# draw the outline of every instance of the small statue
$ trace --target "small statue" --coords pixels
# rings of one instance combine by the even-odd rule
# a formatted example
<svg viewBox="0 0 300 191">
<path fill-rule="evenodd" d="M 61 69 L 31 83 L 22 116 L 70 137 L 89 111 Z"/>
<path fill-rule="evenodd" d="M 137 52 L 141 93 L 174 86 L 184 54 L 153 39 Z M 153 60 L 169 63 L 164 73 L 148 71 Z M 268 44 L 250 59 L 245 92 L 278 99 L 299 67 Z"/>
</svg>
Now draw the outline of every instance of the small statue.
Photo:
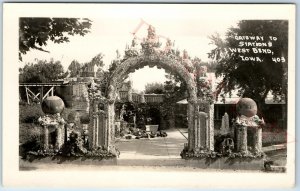
<svg viewBox="0 0 300 191">
<path fill-rule="evenodd" d="M 132 41 L 131 47 L 134 48 L 135 48 L 138 43 L 137 42 L 137 38 L 135 36 Z"/>
<path fill-rule="evenodd" d="M 119 59 L 120 59 L 121 55 L 120 56 L 119 50 L 116 50 L 116 58 Z"/>
<path fill-rule="evenodd" d="M 166 54 L 167 53 L 171 50 L 173 45 L 170 39 L 168 38 L 166 42 L 165 49 Z"/>
<path fill-rule="evenodd" d="M 156 38 L 156 34 L 155 29 L 152 25 L 149 25 L 148 30 L 148 39 L 155 39 Z"/>
</svg>

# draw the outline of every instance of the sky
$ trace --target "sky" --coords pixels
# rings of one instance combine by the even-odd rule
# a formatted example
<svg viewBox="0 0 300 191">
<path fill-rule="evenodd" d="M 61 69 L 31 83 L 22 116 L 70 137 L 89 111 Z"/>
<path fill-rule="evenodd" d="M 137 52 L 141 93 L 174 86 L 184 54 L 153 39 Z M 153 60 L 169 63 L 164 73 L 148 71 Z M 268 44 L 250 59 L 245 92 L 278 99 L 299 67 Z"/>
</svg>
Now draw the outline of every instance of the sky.
<svg viewBox="0 0 300 191">
<path fill-rule="evenodd" d="M 192 58 L 196 56 L 205 61 L 209 61 L 207 53 L 215 46 L 209 44 L 210 42 L 208 36 L 218 33 L 223 36 L 228 28 L 236 25 L 237 21 L 234 17 L 217 18 L 213 17 L 206 17 L 198 16 L 196 11 L 189 12 L 175 9 L 166 10 L 165 14 L 148 11 L 141 11 L 133 13 L 127 11 L 131 9 L 126 9 L 114 10 L 114 13 L 107 11 L 95 17 L 87 17 L 92 20 L 92 25 L 89 33 L 84 36 L 74 36 L 70 37 L 70 43 L 54 44 L 50 40 L 45 48 L 51 53 L 42 52 L 37 50 L 32 50 L 23 56 L 23 62 L 21 62 L 21 66 L 28 62 L 32 62 L 36 59 L 50 60 L 52 58 L 61 62 L 66 71 L 72 60 L 76 60 L 82 63 L 89 62 L 95 56 L 100 53 L 104 54 L 103 60 L 105 65 L 104 69 L 107 69 L 112 60 L 116 57 L 116 50 L 118 50 L 123 57 L 126 44 L 130 45 L 133 35 L 131 34 L 141 21 L 141 19 L 154 26 L 156 30 L 156 34 L 170 38 L 173 41 L 175 41 L 175 48 L 180 50 L 181 52 L 185 49 Z M 145 67 L 129 75 L 129 79 L 133 81 L 133 88 L 142 91 L 147 83 L 158 82 L 164 83 L 165 79 L 165 70 L 161 69 Z M 144 24 L 135 35 L 140 38 L 146 37 L 148 25 Z M 160 41 L 164 44 L 166 39 L 160 37 Z M 116 14 L 119 10 L 120 14 Z"/>
</svg>

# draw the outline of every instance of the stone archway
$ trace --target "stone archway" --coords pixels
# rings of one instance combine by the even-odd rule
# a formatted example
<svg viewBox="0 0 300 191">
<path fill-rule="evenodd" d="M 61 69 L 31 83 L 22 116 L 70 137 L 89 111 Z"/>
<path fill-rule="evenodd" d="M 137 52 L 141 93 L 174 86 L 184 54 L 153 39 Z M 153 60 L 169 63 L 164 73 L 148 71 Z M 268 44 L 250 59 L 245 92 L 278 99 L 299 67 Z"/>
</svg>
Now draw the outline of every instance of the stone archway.
<svg viewBox="0 0 300 191">
<path fill-rule="evenodd" d="M 148 56 L 141 55 L 143 56 L 138 56 L 127 60 L 120 64 L 120 67 L 117 68 L 110 79 L 107 91 L 108 103 L 107 109 L 108 117 L 108 121 L 109 131 L 107 136 L 109 137 L 109 141 L 108 145 L 114 145 L 114 118 L 115 120 L 114 114 L 114 110 L 115 106 L 114 105 L 116 98 L 117 90 L 118 86 L 122 83 L 128 74 L 133 72 L 138 69 L 142 68 L 145 66 L 156 66 L 159 68 L 163 68 L 167 70 L 180 76 L 185 83 L 186 83 L 189 96 L 188 100 L 189 104 L 188 110 L 191 115 L 188 125 L 189 129 L 193 129 L 194 110 L 197 102 L 196 85 L 193 74 L 188 71 L 181 63 L 174 59 L 171 59 L 166 56 L 160 55 L 146 55 Z M 193 138 L 192 134 L 189 138 Z"/>
<path fill-rule="evenodd" d="M 188 96 L 188 143 L 184 149 L 186 150 L 198 152 L 207 151 L 212 151 L 214 148 L 213 143 L 214 139 L 213 126 L 213 104 L 207 100 L 203 93 L 199 93 L 197 87 L 205 87 L 201 85 L 199 86 L 199 75 L 189 58 L 186 51 L 184 51 L 181 57 L 180 53 L 171 48 L 174 46 L 168 38 L 164 51 L 159 49 L 161 45 L 158 41 L 154 29 L 150 26 L 148 30 L 148 37 L 141 44 L 142 49 L 138 50 L 136 46 L 137 45 L 135 37 L 133 40 L 131 47 L 126 49 L 124 58 L 114 71 L 110 77 L 107 86 L 104 96 L 100 95 L 91 101 L 90 113 L 92 114 L 90 134 L 91 141 L 90 142 L 91 147 L 96 147 L 101 146 L 112 152 L 115 150 L 115 102 L 117 98 L 117 94 L 118 88 L 128 75 L 138 69 L 145 67 L 145 66 L 162 68 L 170 72 L 178 75 L 187 86 Z M 103 105 L 102 109 L 99 109 L 99 104 Z M 200 114 L 204 112 L 208 115 Z"/>
</svg>

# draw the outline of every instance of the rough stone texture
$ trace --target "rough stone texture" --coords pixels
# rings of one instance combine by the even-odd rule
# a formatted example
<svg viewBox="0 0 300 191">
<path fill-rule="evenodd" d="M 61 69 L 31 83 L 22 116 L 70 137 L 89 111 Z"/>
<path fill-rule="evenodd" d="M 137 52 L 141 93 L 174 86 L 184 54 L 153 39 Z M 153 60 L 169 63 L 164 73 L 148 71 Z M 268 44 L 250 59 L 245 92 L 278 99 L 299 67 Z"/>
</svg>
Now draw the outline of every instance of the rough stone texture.
<svg viewBox="0 0 300 191">
<path fill-rule="evenodd" d="M 249 150 L 256 153 L 261 153 L 262 151 L 262 128 L 264 127 L 265 123 L 263 119 L 260 119 L 257 115 L 251 116 L 253 117 L 248 117 L 244 115 L 241 115 L 236 117 L 234 124 L 235 133 L 236 137 L 236 147 L 238 152 L 248 152 Z M 249 143 L 248 140 L 248 131 L 249 133 Z M 253 148 L 248 150 L 248 145 L 250 149 L 251 148 Z"/>
<path fill-rule="evenodd" d="M 44 141 L 43 146 L 44 150 L 48 150 L 49 148 L 49 133 L 48 128 L 45 124 L 43 127 L 44 133 L 43 138 L 44 136 Z"/>
<path fill-rule="evenodd" d="M 188 150 L 191 151 L 195 148 L 195 135 L 194 130 L 195 132 L 194 125 L 195 119 L 194 115 L 195 111 L 195 105 L 189 102 L 188 105 L 188 115 L 187 113 L 188 119 Z"/>
<path fill-rule="evenodd" d="M 213 151 L 214 149 L 214 105 L 207 102 L 199 101 L 198 106 L 198 110 L 207 114 L 207 120 L 206 118 L 207 123 L 205 132 L 206 136 L 205 135 L 206 142 L 205 140 L 206 144 L 204 147 L 207 151 Z"/>
<path fill-rule="evenodd" d="M 208 116 L 209 120 L 208 123 L 209 123 L 208 128 L 208 136 L 209 140 L 208 144 L 209 143 L 208 147 L 210 151 L 213 151 L 214 149 L 214 104 L 208 104 Z"/>
<path fill-rule="evenodd" d="M 107 93 L 108 100 L 109 104 L 108 108 L 108 122 L 109 130 L 107 143 L 112 146 L 114 142 L 114 132 L 115 128 L 114 119 L 114 109 L 113 104 L 116 98 L 117 88 L 122 81 L 127 77 L 130 72 L 133 72 L 138 69 L 142 68 L 147 65 L 152 66 L 157 66 L 165 69 L 180 76 L 187 85 L 189 96 L 189 101 L 191 105 L 189 111 L 189 115 L 191 120 L 189 120 L 189 131 L 194 130 L 194 110 L 193 108 L 197 101 L 196 84 L 194 79 L 194 75 L 187 70 L 180 60 L 172 59 L 166 55 L 162 55 L 158 53 L 153 53 L 151 54 L 144 54 L 136 56 L 130 57 L 121 64 L 119 66 L 113 73 L 108 86 Z M 189 145 L 191 149 L 195 147 L 194 141 L 195 139 L 192 132 L 189 136 Z"/>
<path fill-rule="evenodd" d="M 262 152 L 262 128 L 256 128 L 256 135 L 254 136 L 255 140 L 254 141 L 255 145 L 254 147 L 256 152 Z"/>
<path fill-rule="evenodd" d="M 101 147 L 108 149 L 110 145 L 113 145 L 114 143 L 115 126 L 114 121 L 114 111 L 112 113 L 112 108 L 114 109 L 114 104 L 105 104 L 104 110 L 100 110 L 98 107 L 101 102 L 95 101 L 94 100 L 91 108 L 93 108 L 92 114 L 92 118 L 91 122 L 89 126 L 89 145 L 90 149 Z M 108 113 L 110 113 L 110 119 L 108 114 Z"/>
<path fill-rule="evenodd" d="M 106 138 L 104 147 L 108 149 L 109 150 L 114 150 L 115 138 L 115 112 L 114 103 L 109 103 L 107 109 L 108 118 L 107 116 L 108 123 L 107 121 L 108 126 L 105 131 Z"/>
<path fill-rule="evenodd" d="M 66 122 L 65 121 L 60 115 L 58 112 L 57 114 L 51 115 L 46 115 L 42 117 L 41 116 L 38 120 L 40 124 L 43 128 L 43 132 L 42 137 L 44 137 L 40 140 L 43 140 L 43 146 L 44 150 L 46 150 L 50 149 L 49 140 L 49 129 L 50 127 L 54 127 L 54 129 L 57 133 L 56 134 L 55 141 L 55 145 L 51 145 L 55 148 L 53 149 L 60 150 L 63 145 L 65 141 L 64 142 L 65 135 L 64 126 Z"/>
<path fill-rule="evenodd" d="M 136 39 L 133 39 L 131 47 L 127 46 L 125 52 L 124 58 L 118 66 L 113 72 L 109 79 L 106 91 L 103 95 L 98 95 L 98 99 L 102 99 L 106 100 L 106 108 L 105 112 L 107 115 L 107 128 L 104 133 L 105 137 L 105 142 L 102 144 L 108 149 L 114 149 L 115 127 L 115 113 L 114 104 L 118 96 L 118 89 L 123 81 L 127 78 L 129 74 L 145 66 L 162 68 L 173 74 L 178 75 L 187 86 L 188 98 L 188 129 L 189 133 L 188 142 L 188 149 L 193 151 L 197 147 L 201 146 L 200 139 L 200 126 L 203 127 L 205 133 L 201 133 L 206 136 L 201 139 L 205 142 L 205 146 L 209 152 L 214 149 L 214 131 L 213 118 L 214 114 L 213 107 L 206 94 L 199 99 L 197 96 L 197 81 L 198 77 L 195 70 L 196 69 L 190 60 L 186 50 L 181 58 L 180 52 L 176 52 L 172 47 L 171 41 L 168 41 L 167 45 L 168 49 L 162 50 L 158 48 L 162 45 L 157 40 L 154 27 L 149 27 L 148 31 L 148 35 L 141 44 L 142 49 L 138 51 Z M 198 100 L 206 100 L 205 111 L 208 117 L 199 121 L 194 118 L 196 111 L 197 113 Z M 131 92 L 128 92 L 128 102 L 132 101 Z M 169 121 L 169 125 L 173 126 L 174 121 L 173 119 Z M 212 92 L 206 90 L 210 90 L 210 86 L 206 86 L 205 92 Z M 142 94 L 141 101 L 143 104 L 145 101 Z M 200 87 L 199 91 L 205 86 L 198 86 Z M 92 99 L 96 98 L 92 95 L 91 95 Z"/>
<path fill-rule="evenodd" d="M 237 151 L 240 152 L 246 152 L 248 151 L 247 146 L 247 128 L 248 127 L 240 125 L 242 126 L 237 126 L 237 139 L 236 137 L 237 145 Z"/>
</svg>

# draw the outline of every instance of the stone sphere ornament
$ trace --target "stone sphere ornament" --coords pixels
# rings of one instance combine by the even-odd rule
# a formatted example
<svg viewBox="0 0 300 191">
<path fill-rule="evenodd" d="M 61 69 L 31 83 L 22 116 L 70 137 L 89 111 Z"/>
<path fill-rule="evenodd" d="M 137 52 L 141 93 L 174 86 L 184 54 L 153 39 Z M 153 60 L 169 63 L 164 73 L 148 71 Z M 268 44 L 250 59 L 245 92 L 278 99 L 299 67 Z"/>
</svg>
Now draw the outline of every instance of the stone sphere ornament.
<svg viewBox="0 0 300 191">
<path fill-rule="evenodd" d="M 257 114 L 257 105 L 255 101 L 250 98 L 241 98 L 238 102 L 236 106 L 237 111 L 239 115 L 243 115 L 247 117 L 252 117 Z"/>
<path fill-rule="evenodd" d="M 42 111 L 46 114 L 53 114 L 62 113 L 62 110 L 63 112 L 65 106 L 63 101 L 60 97 L 56 96 L 50 96 L 43 100 L 41 107 L 42 107 Z"/>
</svg>

